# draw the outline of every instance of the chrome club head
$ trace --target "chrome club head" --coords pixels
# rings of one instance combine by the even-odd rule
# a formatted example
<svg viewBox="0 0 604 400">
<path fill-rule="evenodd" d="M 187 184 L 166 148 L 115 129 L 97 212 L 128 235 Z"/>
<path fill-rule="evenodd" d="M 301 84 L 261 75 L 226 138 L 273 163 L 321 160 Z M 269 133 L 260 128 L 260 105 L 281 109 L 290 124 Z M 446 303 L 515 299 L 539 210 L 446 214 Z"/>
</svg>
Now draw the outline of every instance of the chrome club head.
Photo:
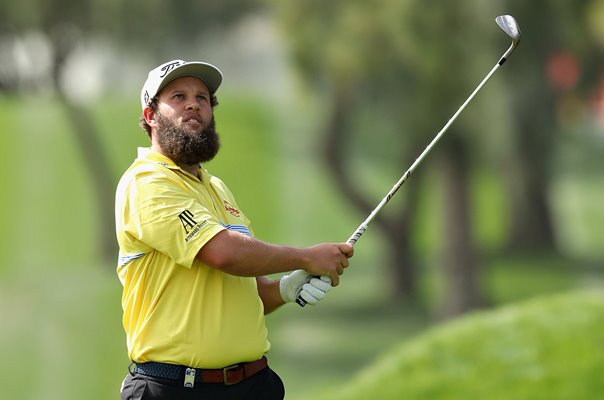
<svg viewBox="0 0 604 400">
<path fill-rule="evenodd" d="M 505 33 L 512 38 L 513 42 L 517 45 L 520 40 L 521 34 L 519 26 L 515 18 L 510 15 L 503 15 L 496 18 L 496 22 Z"/>
<path fill-rule="evenodd" d="M 500 60 L 499 64 L 502 65 L 517 46 L 519 44 L 521 36 L 520 28 L 515 18 L 510 15 L 501 15 L 496 18 L 496 21 L 499 26 L 506 34 L 512 38 L 512 44 Z"/>
</svg>

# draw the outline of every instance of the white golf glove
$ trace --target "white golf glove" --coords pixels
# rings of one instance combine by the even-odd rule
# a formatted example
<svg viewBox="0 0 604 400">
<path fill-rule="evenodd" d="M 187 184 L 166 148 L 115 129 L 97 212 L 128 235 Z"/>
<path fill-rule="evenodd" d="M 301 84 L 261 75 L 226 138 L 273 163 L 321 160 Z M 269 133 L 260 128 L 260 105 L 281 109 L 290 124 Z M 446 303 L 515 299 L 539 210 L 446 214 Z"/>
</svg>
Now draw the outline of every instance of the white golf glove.
<svg viewBox="0 0 604 400">
<path fill-rule="evenodd" d="M 299 294 L 309 305 L 314 305 L 324 298 L 326 293 L 331 289 L 331 279 L 327 276 L 315 277 L 310 275 L 303 270 L 296 270 L 290 274 L 282 277 L 279 285 L 281 297 L 286 302 L 294 302 Z"/>
</svg>

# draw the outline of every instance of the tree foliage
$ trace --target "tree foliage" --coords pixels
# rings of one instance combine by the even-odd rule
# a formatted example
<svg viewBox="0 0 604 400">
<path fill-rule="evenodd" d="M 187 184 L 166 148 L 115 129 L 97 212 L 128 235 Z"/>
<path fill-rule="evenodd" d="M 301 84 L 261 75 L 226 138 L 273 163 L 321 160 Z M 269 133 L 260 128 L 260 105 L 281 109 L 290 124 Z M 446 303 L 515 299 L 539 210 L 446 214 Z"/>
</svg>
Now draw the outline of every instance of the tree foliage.
<svg viewBox="0 0 604 400">
<path fill-rule="evenodd" d="M 582 26 L 594 18 L 593 13 L 604 9 L 599 0 L 538 2 L 507 1 L 498 3 L 469 0 L 452 3 L 416 1 L 331 1 L 305 0 L 294 4 L 272 1 L 288 41 L 290 51 L 302 76 L 319 92 L 329 110 L 325 129 L 327 162 L 336 177 L 334 181 L 361 211 L 368 212 L 372 207 L 367 191 L 360 184 L 355 162 L 374 167 L 374 177 L 401 167 L 401 160 L 413 160 L 495 62 L 509 43 L 493 22 L 495 15 L 510 13 L 518 19 L 524 33 L 521 46 L 514 57 L 488 86 L 489 99 L 472 103 L 473 112 L 467 112 L 452 127 L 427 165 L 422 165 L 421 169 L 439 168 L 443 183 L 445 216 L 443 224 L 444 258 L 442 262 L 449 288 L 447 300 L 456 313 L 480 304 L 475 224 L 472 218 L 472 178 L 478 168 L 490 168 L 500 173 L 509 208 L 500 211 L 509 214 L 508 249 L 555 251 L 557 245 L 549 196 L 552 176 L 551 161 L 558 127 L 556 97 L 546 74 L 546 63 L 556 50 L 569 49 L 588 60 L 586 73 L 592 76 L 584 82 L 593 82 L 599 72 L 598 56 L 593 54 L 594 43 Z M 406 200 L 398 210 L 376 220 L 387 241 L 394 275 L 417 268 L 418 259 L 409 240 L 416 226 L 413 218 L 418 199 L 411 193 L 406 193 Z M 414 273 L 403 275 L 398 290 L 413 290 Z M 413 178 L 415 191 L 421 183 L 423 172 L 417 172 Z M 590 22 L 591 32 L 602 32 L 597 23 Z"/>
<path fill-rule="evenodd" d="M 98 217 L 100 221 L 113 221 L 114 174 L 100 139 L 101 134 L 88 109 L 66 91 L 61 81 L 70 60 L 80 45 L 86 45 L 90 39 L 103 39 L 124 52 L 136 47 L 141 53 L 162 55 L 176 44 L 194 42 L 199 36 L 220 24 L 229 24 L 258 6 L 258 2 L 233 0 L 217 2 L 203 2 L 188 0 L 169 2 L 154 0 L 91 0 L 85 1 L 63 0 L 45 1 L 35 0 L 0 3 L 0 91 L 19 91 L 25 88 L 33 89 L 42 84 L 50 87 L 64 110 L 76 143 L 83 157 L 97 201 Z M 33 32 L 39 35 L 42 48 L 49 54 L 48 67 L 44 75 L 46 83 L 26 77 L 13 53 L 24 43 L 23 38 Z M 112 262 L 117 252 L 112 224 L 99 224 L 99 256 L 108 262 Z M 39 63 L 37 48 L 31 44 L 25 49 L 33 63 Z"/>
<path fill-rule="evenodd" d="M 446 122 L 454 110 L 454 98 L 461 104 L 459 93 L 466 93 L 475 83 L 478 66 L 484 66 L 483 57 L 475 54 L 489 54 L 490 34 L 476 35 L 476 31 L 489 32 L 480 17 L 493 8 L 481 2 L 471 1 L 434 7 L 427 11 L 425 3 L 412 1 L 403 2 L 379 1 L 330 2 L 328 7 L 322 7 L 318 1 L 303 1 L 294 6 L 277 5 L 294 56 L 302 74 L 310 82 L 322 84 L 329 90 L 321 92 L 333 101 L 327 104 L 331 110 L 344 110 L 345 115 L 327 123 L 326 134 L 328 144 L 326 159 L 336 173 L 335 181 L 361 210 L 367 212 L 371 205 L 361 185 L 356 185 L 355 168 L 344 159 L 372 159 L 366 163 L 375 167 L 374 174 L 401 170 L 403 160 L 413 160 L 430 141 L 440 127 L 434 121 Z M 462 209 L 450 209 L 463 217 L 445 219 L 459 226 L 445 230 L 454 233 L 450 254 L 444 264 L 455 265 L 451 272 L 459 277 L 450 281 L 454 286 L 461 276 L 468 278 L 453 291 L 461 294 L 455 313 L 474 307 L 480 302 L 473 271 L 475 266 L 467 200 L 469 188 L 468 168 L 471 164 L 451 164 L 456 158 L 441 156 L 447 170 L 456 168 L 457 185 L 448 186 L 447 198 L 462 197 L 456 204 Z M 388 211 L 387 217 L 378 216 L 376 223 L 385 233 L 396 296 L 412 300 L 416 294 L 415 272 L 418 260 L 412 240 L 416 224 L 415 217 L 419 199 L 417 189 L 413 189 L 399 205 L 396 211 Z M 461 137 L 452 144 L 443 144 L 445 156 L 448 150 L 470 155 L 464 148 L 471 146 L 468 130 L 452 129 L 450 135 Z M 341 157 L 348 147 L 363 148 L 363 154 L 356 157 Z M 415 188 L 422 184 L 422 172 L 417 172 L 413 178 Z M 460 126 L 470 127 L 471 123 L 461 121 Z M 356 141 L 361 147 L 352 146 Z"/>
</svg>

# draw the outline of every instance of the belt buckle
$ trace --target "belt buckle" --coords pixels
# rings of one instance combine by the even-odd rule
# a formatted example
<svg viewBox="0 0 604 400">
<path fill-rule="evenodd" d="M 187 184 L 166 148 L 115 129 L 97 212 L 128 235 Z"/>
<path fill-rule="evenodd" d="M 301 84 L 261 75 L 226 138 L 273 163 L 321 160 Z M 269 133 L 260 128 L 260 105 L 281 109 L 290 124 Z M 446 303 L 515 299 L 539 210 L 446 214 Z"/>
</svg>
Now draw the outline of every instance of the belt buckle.
<svg viewBox="0 0 604 400">
<path fill-rule="evenodd" d="M 228 386 L 229 385 L 237 384 L 238 383 L 245 379 L 245 375 L 239 380 L 231 382 L 229 381 L 228 377 L 228 373 L 237 369 L 241 367 L 241 365 L 240 364 L 237 364 L 223 368 L 223 384 Z"/>
</svg>

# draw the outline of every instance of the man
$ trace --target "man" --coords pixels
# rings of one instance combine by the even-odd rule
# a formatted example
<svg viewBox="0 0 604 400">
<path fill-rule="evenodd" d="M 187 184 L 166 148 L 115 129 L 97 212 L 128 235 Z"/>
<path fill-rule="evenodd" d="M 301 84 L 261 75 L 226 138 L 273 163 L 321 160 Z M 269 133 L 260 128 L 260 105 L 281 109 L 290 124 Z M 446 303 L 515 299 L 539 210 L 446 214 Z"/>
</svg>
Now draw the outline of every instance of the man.
<svg viewBox="0 0 604 400">
<path fill-rule="evenodd" d="M 239 208 L 227 186 L 200 165 L 211 160 L 219 150 L 219 139 L 215 129 L 213 110 L 218 103 L 215 94 L 222 81 L 222 73 L 212 64 L 175 60 L 161 65 L 150 72 L 141 92 L 142 117 L 140 122 L 151 140 L 151 148 L 139 149 L 138 157 L 124 174 L 118 185 L 116 196 L 116 229 L 120 250 L 118 274 L 124 287 L 122 299 L 123 323 L 127 336 L 128 354 L 133 363 L 122 385 L 121 399 L 283 399 L 284 388 L 280 378 L 268 367 L 265 355 L 270 350 L 264 316 L 300 295 L 310 304 L 316 304 L 332 286 L 337 286 L 354 248 L 344 243 L 325 243 L 306 248 L 272 245 L 253 238 L 250 222 Z M 274 282 L 265 275 L 293 271 Z"/>
</svg>

